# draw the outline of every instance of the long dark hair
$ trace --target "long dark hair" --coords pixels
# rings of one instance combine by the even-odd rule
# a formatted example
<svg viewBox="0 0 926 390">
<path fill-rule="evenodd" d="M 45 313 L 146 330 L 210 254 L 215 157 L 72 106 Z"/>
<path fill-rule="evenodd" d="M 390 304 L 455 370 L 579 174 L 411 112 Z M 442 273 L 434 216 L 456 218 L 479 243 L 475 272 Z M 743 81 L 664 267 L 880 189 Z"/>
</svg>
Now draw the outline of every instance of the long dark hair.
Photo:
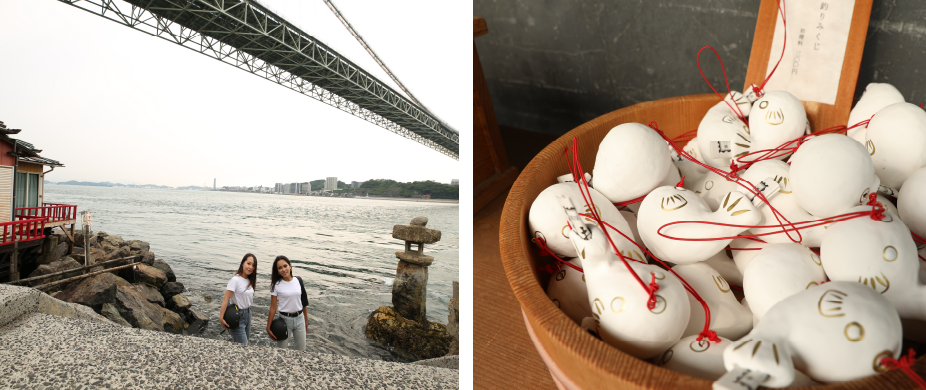
<svg viewBox="0 0 926 390">
<path fill-rule="evenodd" d="M 257 262 L 256 256 L 251 253 L 246 253 L 242 259 L 238 269 L 236 273 L 239 276 L 243 274 L 243 265 L 249 257 L 253 259 L 254 265 L 253 263 L 254 268 L 252 272 L 247 276 L 249 283 L 248 287 L 252 288 L 256 287 Z"/>
<path fill-rule="evenodd" d="M 277 268 L 277 263 L 281 260 L 286 261 L 290 265 L 291 271 L 290 271 L 292 276 L 292 266 L 290 260 L 285 256 L 279 255 L 274 260 L 271 272 L 271 284 L 270 291 L 273 292 L 276 284 L 283 279 L 279 272 Z"/>
</svg>

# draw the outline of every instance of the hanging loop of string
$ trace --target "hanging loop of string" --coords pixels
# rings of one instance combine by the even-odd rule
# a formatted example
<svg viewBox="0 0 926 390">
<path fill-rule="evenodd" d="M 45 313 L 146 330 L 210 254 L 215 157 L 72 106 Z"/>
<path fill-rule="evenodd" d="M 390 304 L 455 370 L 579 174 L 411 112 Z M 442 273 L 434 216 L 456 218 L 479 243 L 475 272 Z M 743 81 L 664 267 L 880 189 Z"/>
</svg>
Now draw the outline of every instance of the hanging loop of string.
<svg viewBox="0 0 926 390">
<path fill-rule="evenodd" d="M 911 367 L 915 362 L 915 351 L 911 348 L 910 348 L 907 355 L 902 355 L 898 360 L 890 356 L 883 358 L 879 363 L 890 370 L 896 369 L 900 369 L 912 379 L 921 389 L 926 390 L 926 381 L 914 372 Z"/>
</svg>

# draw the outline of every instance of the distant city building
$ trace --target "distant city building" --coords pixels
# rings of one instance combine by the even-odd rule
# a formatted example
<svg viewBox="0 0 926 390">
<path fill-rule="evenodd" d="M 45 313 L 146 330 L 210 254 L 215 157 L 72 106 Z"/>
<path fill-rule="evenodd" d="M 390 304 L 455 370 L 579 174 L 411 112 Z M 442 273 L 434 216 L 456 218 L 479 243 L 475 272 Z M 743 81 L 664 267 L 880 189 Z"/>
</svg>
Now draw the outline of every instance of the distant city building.
<svg viewBox="0 0 926 390">
<path fill-rule="evenodd" d="M 459 186 L 459 179 L 452 179 L 450 183 L 450 185 L 455 186 Z"/>
<path fill-rule="evenodd" d="M 279 194 L 283 193 L 283 183 L 276 183 L 274 189 L 273 193 Z"/>
<path fill-rule="evenodd" d="M 360 188 L 360 187 L 362 184 L 362 182 L 352 181 L 351 183 L 351 187 L 355 189 Z"/>
<path fill-rule="evenodd" d="M 337 190 L 337 186 L 338 182 L 337 177 L 327 177 L 326 179 L 324 191 L 330 191 Z"/>
<path fill-rule="evenodd" d="M 216 178 L 214 178 L 214 181 L 213 190 L 216 190 Z"/>
</svg>

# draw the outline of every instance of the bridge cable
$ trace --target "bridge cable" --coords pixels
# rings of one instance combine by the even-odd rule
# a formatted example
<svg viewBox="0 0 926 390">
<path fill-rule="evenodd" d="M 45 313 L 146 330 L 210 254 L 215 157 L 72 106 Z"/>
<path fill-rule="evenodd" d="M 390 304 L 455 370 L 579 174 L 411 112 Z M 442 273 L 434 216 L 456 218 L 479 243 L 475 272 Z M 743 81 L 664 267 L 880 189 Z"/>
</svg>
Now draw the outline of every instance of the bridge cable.
<svg viewBox="0 0 926 390">
<path fill-rule="evenodd" d="M 429 109 L 415 98 L 411 92 L 407 89 L 379 58 L 372 49 L 352 27 L 350 24 L 334 5 L 331 0 L 323 0 L 329 8 L 340 21 L 343 25 L 368 53 L 374 60 L 398 86 L 406 94 L 409 99 L 426 112 L 432 116 L 445 127 L 454 132 L 458 133 L 455 129 L 451 128 L 447 123 L 438 117 Z"/>
</svg>

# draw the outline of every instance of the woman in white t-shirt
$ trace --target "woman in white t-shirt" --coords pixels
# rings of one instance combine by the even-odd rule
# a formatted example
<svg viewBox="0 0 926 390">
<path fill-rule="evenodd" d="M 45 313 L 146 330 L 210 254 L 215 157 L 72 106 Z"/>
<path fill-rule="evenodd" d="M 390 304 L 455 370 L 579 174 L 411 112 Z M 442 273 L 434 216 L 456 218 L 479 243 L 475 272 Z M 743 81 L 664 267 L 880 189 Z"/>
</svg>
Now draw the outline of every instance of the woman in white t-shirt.
<svg viewBox="0 0 926 390">
<path fill-rule="evenodd" d="M 254 286 L 256 286 L 256 271 L 257 263 L 256 258 L 252 253 L 247 253 L 243 258 L 236 273 L 231 279 L 228 284 L 224 294 L 219 317 L 221 325 L 230 331 L 234 342 L 247 344 L 250 338 L 251 324 L 250 306 L 252 305 L 254 292 Z M 223 319 L 228 305 L 237 305 L 240 315 L 239 326 L 235 329 L 229 329 L 229 324 Z"/>
<path fill-rule="evenodd" d="M 307 310 L 302 302 L 302 291 L 303 287 L 299 280 L 292 275 L 292 267 L 288 258 L 282 255 L 276 257 L 272 268 L 271 279 L 271 301 L 267 325 L 267 332 L 272 340 L 277 342 L 278 347 L 285 348 L 289 340 L 294 340 L 293 349 L 301 351 L 305 350 L 307 327 L 308 321 Z M 291 336 L 287 340 L 277 341 L 271 330 L 271 324 L 278 309 L 280 314 L 286 325 L 287 329 Z"/>
</svg>

